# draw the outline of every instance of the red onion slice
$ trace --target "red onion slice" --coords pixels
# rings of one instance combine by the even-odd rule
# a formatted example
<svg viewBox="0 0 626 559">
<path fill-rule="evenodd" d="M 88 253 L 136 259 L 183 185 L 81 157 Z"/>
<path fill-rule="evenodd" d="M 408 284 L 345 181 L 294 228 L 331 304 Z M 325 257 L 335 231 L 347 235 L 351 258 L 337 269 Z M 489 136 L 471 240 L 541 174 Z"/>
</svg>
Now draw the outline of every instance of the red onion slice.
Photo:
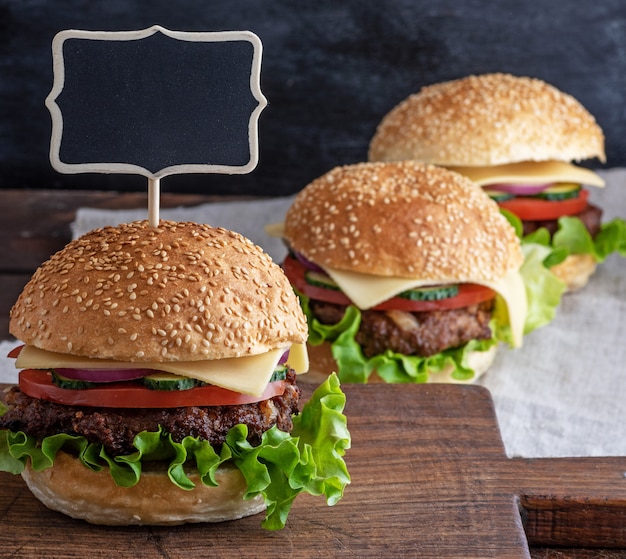
<svg viewBox="0 0 626 559">
<path fill-rule="evenodd" d="M 517 183 L 500 183 L 485 185 L 485 189 L 495 190 L 509 193 L 515 195 L 533 195 L 538 193 L 553 185 L 554 183 L 533 184 Z"/>
<path fill-rule="evenodd" d="M 289 350 L 286 350 L 283 354 L 279 360 L 278 365 L 282 365 L 286 363 L 288 359 L 289 354 Z"/>
<path fill-rule="evenodd" d="M 325 274 L 325 271 L 321 267 L 314 263 L 309 260 L 299 252 L 295 252 L 295 257 L 303 266 L 309 270 L 314 271 Z"/>
<path fill-rule="evenodd" d="M 156 373 L 151 369 L 90 369 L 68 368 L 57 368 L 53 370 L 58 374 L 68 379 L 86 381 L 107 383 L 105 382 L 119 382 L 139 379 L 145 376 Z"/>
</svg>

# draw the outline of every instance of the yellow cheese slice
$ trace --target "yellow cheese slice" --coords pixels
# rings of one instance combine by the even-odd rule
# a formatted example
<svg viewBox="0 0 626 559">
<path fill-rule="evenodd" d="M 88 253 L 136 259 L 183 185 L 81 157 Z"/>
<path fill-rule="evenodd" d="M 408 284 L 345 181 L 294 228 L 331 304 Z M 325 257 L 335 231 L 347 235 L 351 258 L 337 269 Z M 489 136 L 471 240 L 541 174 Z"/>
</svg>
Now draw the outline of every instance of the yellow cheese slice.
<svg viewBox="0 0 626 559">
<path fill-rule="evenodd" d="M 110 359 L 95 359 L 48 351 L 26 345 L 14 363 L 18 369 L 31 368 L 35 369 L 66 368 L 104 369 L 109 368 L 148 368 L 194 378 L 226 389 L 257 396 L 263 393 L 285 349 L 281 348 L 258 355 L 216 360 L 147 363 L 117 361 Z M 305 344 L 294 344 L 290 350 L 288 363 L 298 374 L 308 371 L 308 356 Z"/>
<path fill-rule="evenodd" d="M 591 170 L 579 167 L 566 162 L 556 161 L 543 161 L 541 162 L 523 162 L 504 165 L 479 167 L 461 166 L 453 166 L 448 168 L 465 176 L 481 186 L 486 186 L 491 184 L 508 183 L 539 184 L 556 182 L 576 183 L 604 188 L 605 182 L 601 177 Z"/>
<path fill-rule="evenodd" d="M 284 235 L 284 222 L 278 222 L 274 223 L 266 224 L 264 228 L 265 231 L 268 236 L 276 238 L 282 238 Z"/>
<path fill-rule="evenodd" d="M 288 355 L 287 364 L 298 374 L 306 373 L 309 369 L 309 358 L 306 343 L 300 343 L 291 345 L 289 356 Z"/>
<path fill-rule="evenodd" d="M 376 276 L 324 267 L 325 271 L 354 303 L 358 308 L 365 309 L 373 307 L 397 295 L 403 291 L 433 284 L 432 280 L 427 281 L 415 279 Z M 527 302 L 524 282 L 518 270 L 511 270 L 504 278 L 493 282 L 471 278 L 464 279 L 462 283 L 474 283 L 486 286 L 494 290 L 504 299 L 507 307 L 513 345 L 517 347 L 521 346 L 527 311 Z M 459 283 L 456 281 L 449 283 Z"/>
</svg>

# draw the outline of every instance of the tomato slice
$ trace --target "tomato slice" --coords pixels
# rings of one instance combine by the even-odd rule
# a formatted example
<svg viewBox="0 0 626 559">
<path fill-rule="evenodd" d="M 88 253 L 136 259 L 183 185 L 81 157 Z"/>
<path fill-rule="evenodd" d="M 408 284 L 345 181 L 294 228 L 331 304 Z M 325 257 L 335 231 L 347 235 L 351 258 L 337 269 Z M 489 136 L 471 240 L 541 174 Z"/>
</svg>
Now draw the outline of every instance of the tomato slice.
<svg viewBox="0 0 626 559">
<path fill-rule="evenodd" d="M 193 388 L 188 390 L 174 391 L 151 390 L 139 384 L 131 382 L 108 383 L 102 386 L 84 389 L 67 389 L 56 386 L 52 381 L 51 373 L 45 370 L 25 369 L 19 373 L 19 387 L 22 392 L 32 397 L 66 405 L 96 407 L 123 408 L 167 408 L 197 406 L 239 405 L 259 402 L 283 394 L 285 389 L 285 381 L 270 382 L 261 396 L 252 396 L 210 385 Z"/>
<path fill-rule="evenodd" d="M 446 310 L 465 307 L 477 304 L 494 298 L 496 293 L 490 288 L 477 284 L 464 283 L 459 285 L 459 292 L 456 296 L 434 301 L 413 301 L 399 297 L 394 297 L 375 306 L 372 310 L 397 310 L 411 312 L 417 312 Z"/>
<path fill-rule="evenodd" d="M 330 289 L 322 287 L 310 285 L 305 278 L 306 269 L 298 260 L 288 255 L 283 262 L 282 266 L 285 273 L 291 284 L 300 292 L 313 299 L 340 305 L 348 305 L 352 304 L 351 300 L 340 290 Z"/>
<path fill-rule="evenodd" d="M 589 194 L 588 190 L 582 189 L 578 197 L 559 201 L 551 201 L 529 197 L 518 197 L 498 203 L 500 207 L 511 212 L 524 221 L 545 220 L 553 220 L 565 216 L 577 215 L 586 208 Z"/>
<path fill-rule="evenodd" d="M 7 355 L 7 357 L 12 358 L 17 358 L 21 352 L 21 351 L 24 346 L 24 344 L 22 344 L 12 349 Z"/>
<path fill-rule="evenodd" d="M 476 284 L 464 283 L 459 285 L 459 293 L 454 297 L 433 301 L 418 301 L 406 299 L 399 297 L 394 297 L 375 306 L 371 310 L 397 310 L 409 312 L 417 312 L 445 310 L 465 307 L 495 298 L 495 292 L 490 288 Z M 340 305 L 349 305 L 354 303 L 341 291 L 317 286 L 310 285 L 305 278 L 306 267 L 289 255 L 283 262 L 283 268 L 288 279 L 297 290 L 312 299 Z"/>
</svg>

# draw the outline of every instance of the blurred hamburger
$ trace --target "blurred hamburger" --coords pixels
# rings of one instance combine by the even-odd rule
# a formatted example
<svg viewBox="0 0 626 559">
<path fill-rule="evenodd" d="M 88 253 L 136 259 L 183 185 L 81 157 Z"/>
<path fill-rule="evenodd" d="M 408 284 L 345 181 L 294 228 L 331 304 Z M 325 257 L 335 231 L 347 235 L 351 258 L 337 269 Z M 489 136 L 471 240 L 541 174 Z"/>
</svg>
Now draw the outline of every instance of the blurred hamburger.
<svg viewBox="0 0 626 559">
<path fill-rule="evenodd" d="M 595 158 L 605 163 L 604 135 L 593 116 L 573 97 L 538 79 L 496 73 L 474 76 L 428 86 L 401 102 L 384 117 L 370 143 L 369 156 L 370 161 L 414 160 L 443 166 L 461 173 L 485 189 L 503 209 L 510 211 L 522 221 L 523 235 L 558 249 L 552 260 L 553 272 L 573 290 L 583 286 L 608 251 L 617 250 L 626 234 L 623 223 L 601 225 L 602 210 L 589 202 L 585 186 L 604 187 L 604 180 L 591 170 L 577 166 L 571 162 Z"/>
<path fill-rule="evenodd" d="M 308 185 L 298 194 L 286 214 L 283 235 L 290 253 L 282 264 L 286 274 L 299 294 L 309 321 L 309 350 L 312 356 L 310 374 L 336 371 L 343 382 L 365 382 L 376 379 L 391 382 L 462 382 L 474 380 L 491 365 L 499 340 L 521 346 L 527 308 L 524 283 L 518 271 L 523 260 L 518 237 L 493 201 L 464 176 L 441 168 L 412 162 L 393 163 L 366 163 L 337 167 Z"/>
<path fill-rule="evenodd" d="M 96 524 L 174 524 L 235 519 L 268 509 L 264 526 L 273 530 L 283 526 L 294 496 L 303 490 L 326 495 L 329 505 L 338 500 L 349 478 L 341 457 L 350 440 L 340 408 L 333 411 L 335 419 L 323 425 L 326 407 L 316 414 L 312 425 L 302 425 L 298 415 L 300 393 L 295 374 L 307 371 L 306 322 L 295 296 L 281 269 L 261 249 L 237 233 L 205 225 L 162 221 L 156 228 L 143 221 L 92 231 L 69 244 L 38 269 L 12 308 L 9 331 L 25 344 L 11 353 L 19 369 L 19 385 L 6 394 L 7 408 L 0 418 L 0 463 L 3 470 L 21 474 L 34 495 L 50 508 Z M 313 455 L 333 466 L 318 472 L 307 441 L 315 441 L 319 430 L 335 442 L 314 449 Z M 320 397 L 329 392 L 341 394 L 337 381 L 331 379 L 305 404 L 317 412 Z"/>
</svg>

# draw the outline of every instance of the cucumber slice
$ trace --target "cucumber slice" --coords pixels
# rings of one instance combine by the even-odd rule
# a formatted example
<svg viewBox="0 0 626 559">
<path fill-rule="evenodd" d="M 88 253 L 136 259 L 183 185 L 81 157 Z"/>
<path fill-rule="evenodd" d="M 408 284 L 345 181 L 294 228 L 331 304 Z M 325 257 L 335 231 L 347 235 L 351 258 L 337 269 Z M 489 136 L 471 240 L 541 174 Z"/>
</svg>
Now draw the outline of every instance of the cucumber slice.
<svg viewBox="0 0 626 559">
<path fill-rule="evenodd" d="M 337 285 L 328 275 L 310 270 L 305 272 L 305 281 L 312 286 L 325 288 L 340 291 L 340 289 Z"/>
<path fill-rule="evenodd" d="M 415 301 L 436 301 L 453 297 L 459 294 L 459 286 L 455 284 L 450 285 L 436 286 L 429 286 L 405 291 L 399 294 L 398 297 Z"/>
<path fill-rule="evenodd" d="M 143 384 L 148 388 L 152 390 L 174 391 L 187 390 L 196 387 L 205 385 L 205 383 L 196 379 L 168 373 L 157 373 L 152 375 L 147 376 L 142 379 Z M 269 382 L 272 382 L 285 379 L 288 369 L 288 365 L 279 365 L 273 373 Z"/>
<path fill-rule="evenodd" d="M 161 390 L 170 391 L 187 390 L 202 385 L 202 381 L 188 377 L 167 373 L 157 373 L 142 378 L 143 385 L 152 390 Z"/>
<path fill-rule="evenodd" d="M 274 371 L 269 381 L 269 382 L 273 382 L 283 380 L 285 380 L 289 367 L 285 364 L 286 365 L 279 365 Z"/>
<path fill-rule="evenodd" d="M 51 370 L 52 376 L 52 382 L 57 386 L 61 388 L 68 389 L 79 390 L 86 389 L 94 387 L 96 383 L 90 381 L 71 379 L 63 376 L 57 373 L 53 370 Z"/>
<path fill-rule="evenodd" d="M 560 183 L 544 190 L 537 194 L 536 197 L 542 199 L 550 201 L 557 201 L 575 198 L 578 197 L 581 189 L 581 185 L 572 183 Z"/>
<path fill-rule="evenodd" d="M 484 188 L 484 192 L 488 194 L 495 202 L 503 202 L 511 199 L 515 197 L 513 194 L 506 192 Z"/>
</svg>

